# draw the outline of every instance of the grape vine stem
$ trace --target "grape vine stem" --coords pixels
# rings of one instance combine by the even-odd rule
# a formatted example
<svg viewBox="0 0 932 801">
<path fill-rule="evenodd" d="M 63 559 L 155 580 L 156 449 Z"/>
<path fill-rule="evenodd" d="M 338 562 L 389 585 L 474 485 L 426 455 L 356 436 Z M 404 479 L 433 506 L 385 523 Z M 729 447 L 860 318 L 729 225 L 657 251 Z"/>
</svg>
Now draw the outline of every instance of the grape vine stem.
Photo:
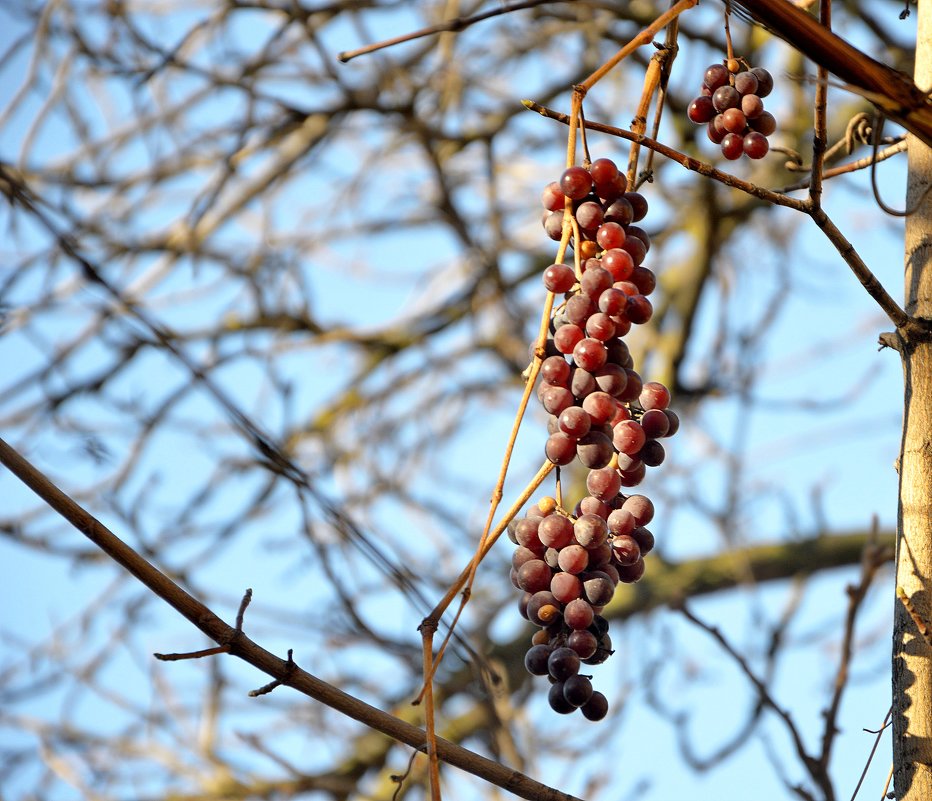
<svg viewBox="0 0 932 801">
<path fill-rule="evenodd" d="M 772 204 L 789 208 L 808 215 L 833 245 L 866 290 L 893 323 L 906 341 L 926 341 L 932 338 L 932 328 L 922 321 L 910 317 L 885 289 L 851 244 L 819 205 L 814 207 L 809 198 L 798 199 L 757 185 L 715 168 L 709 164 L 689 156 L 647 136 L 628 130 L 588 120 L 585 124 L 587 128 L 640 144 L 694 172 Z M 543 106 L 531 100 L 521 101 L 527 109 L 564 124 L 569 124 L 569 116 Z"/>
</svg>

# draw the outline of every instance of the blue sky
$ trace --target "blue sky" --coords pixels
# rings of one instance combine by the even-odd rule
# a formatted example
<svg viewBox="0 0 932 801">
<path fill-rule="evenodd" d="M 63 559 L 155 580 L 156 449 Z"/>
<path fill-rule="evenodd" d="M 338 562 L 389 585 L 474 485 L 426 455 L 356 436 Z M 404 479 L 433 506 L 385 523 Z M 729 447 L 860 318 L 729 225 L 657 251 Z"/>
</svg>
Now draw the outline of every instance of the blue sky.
<svg viewBox="0 0 932 801">
<path fill-rule="evenodd" d="M 663 508 L 659 501 L 688 493 L 717 507 L 728 496 L 730 476 L 719 455 L 740 440 L 746 464 L 739 519 L 730 521 L 743 542 L 812 535 L 827 520 L 833 530 L 864 529 L 876 515 L 887 528 L 894 523 L 901 380 L 897 356 L 876 350 L 876 335 L 890 326 L 812 224 L 800 219 L 790 241 L 774 244 L 769 220 L 759 220 L 722 256 L 723 291 L 710 291 L 702 307 L 686 373 L 702 377 L 724 302 L 735 330 L 752 331 L 784 275 L 792 281 L 776 320 L 755 357 L 760 373 L 754 393 L 767 401 L 746 418 L 733 399 L 711 400 L 685 421 L 666 465 L 651 473 L 644 488 L 661 506 L 655 530 L 665 557 L 679 559 L 720 549 L 722 532 L 682 500 Z M 673 710 L 686 711 L 698 745 L 711 750 L 737 727 L 753 696 L 731 660 L 677 614 L 663 610 L 616 629 L 619 653 L 597 671 L 596 685 L 617 697 L 631 693 L 612 725 L 578 734 L 594 741 L 590 759 L 569 765 L 550 756 L 562 732 L 536 688 L 516 725 L 535 760 L 528 772 L 578 794 L 605 769 L 606 754 L 622 754 L 622 777 L 587 798 L 629 798 L 646 781 L 650 797 L 744 798 L 749 781 L 767 788 L 765 798 L 786 797 L 769 766 L 771 749 L 797 781 L 800 770 L 779 724 L 769 719 L 764 737 L 711 773 L 694 774 L 679 761 L 673 726 L 651 710 L 651 690 Z M 401 320 L 461 285 L 468 266 L 449 233 L 433 226 L 412 241 L 407 236 L 345 237 L 305 255 L 311 307 L 323 318 L 373 326 Z M 365 485 L 367 467 L 411 469 L 411 490 L 443 506 L 471 533 L 480 527 L 519 389 L 492 398 L 451 399 L 466 424 L 435 453 L 420 443 L 438 420 L 408 419 L 398 431 L 396 453 L 379 449 L 319 480 L 332 495 Z M 197 576 L 196 586 L 226 604 L 218 612 L 231 619 L 243 587 L 257 592 L 250 618 L 264 646 L 281 651 L 296 644 L 286 618 L 330 614 L 333 601 L 307 556 L 288 539 L 301 522 L 297 507 L 282 489 L 276 515 L 244 523 L 236 545 L 219 544 Z M 30 641 L 67 621 L 117 577 L 114 570 L 38 556 L 0 539 L 2 629 L 9 638 Z M 820 576 L 807 587 L 776 676 L 775 691 L 814 746 L 833 669 L 845 584 L 857 578 L 853 569 Z M 273 402 L 263 367 L 240 358 L 219 373 L 222 384 L 274 434 L 292 417 L 322 404 L 346 383 L 354 366 L 343 347 L 266 341 L 290 350 L 277 364 L 295 387 L 290 409 Z M 886 622 L 893 600 L 888 574 L 876 586 L 862 624 L 866 650 L 856 658 L 834 766 L 840 795 L 850 792 L 871 744 L 862 727 L 878 728 L 889 703 Z M 119 497 L 121 507 L 145 489 L 156 499 L 140 518 L 140 537 L 160 533 L 159 510 L 207 478 L 215 465 L 249 453 L 240 439 L 173 433 L 159 438 Z M 894 296 L 899 296 L 903 224 L 880 214 L 869 196 L 863 171 L 827 186 L 825 205 Z M 353 510 L 419 569 L 454 576 L 469 545 L 446 542 L 443 522 L 389 499 Z M 546 148 L 517 152 L 496 179 L 513 206 L 527 209 L 513 218 L 520 240 L 539 243 L 537 190 L 560 172 L 563 129 L 529 114 L 514 127 L 546 140 Z M 743 589 L 696 601 L 695 611 L 759 659 L 768 630 L 794 595 L 789 582 L 754 590 Z M 282 230 L 313 224 L 334 178 L 350 179 L 359 141 L 378 149 L 378 135 L 362 121 L 356 139 L 336 143 L 302 181 L 282 190 L 268 211 Z M 358 694 L 378 700 L 381 682 L 408 678 L 403 662 L 367 648 L 300 643 L 296 657 L 326 678 L 350 671 Z M 27 421 L 5 433 L 70 491 L 79 491 L 101 473 L 68 437 L 40 421 Z M 219 273 L 207 265 L 183 264 L 159 285 L 157 319 L 182 328 L 241 306 L 242 297 L 220 290 L 202 304 L 173 304 L 183 291 L 207 288 Z M 395 160 L 376 161 L 367 177 L 374 217 L 423 204 L 427 170 L 402 150 Z M 195 696 L 206 681 L 202 664 L 154 666 L 125 649 L 105 677 L 153 702 L 153 672 Z M 151 356 L 113 388 L 117 398 L 147 406 L 186 386 L 188 373 L 169 357 Z M 146 625 L 131 636 L 140 653 L 198 647 L 200 640 L 182 620 L 150 603 Z M 500 544 L 481 573 L 471 626 L 491 615 L 497 637 L 516 631 L 517 614 L 480 606 L 507 574 L 508 547 Z M 43 319 L 43 335 L 54 342 L 84 324 L 106 298 L 85 286 Z M 544 417 L 533 408 L 520 438 L 504 497 L 514 497 L 541 461 Z M 495 76 L 479 103 L 488 109 L 526 96 L 553 78 L 533 61 L 513 76 Z M 37 364 L 38 352 L 18 330 L 0 337 L 0 363 L 8 368 L 1 390 Z M 144 211 L 127 230 L 155 228 L 174 220 L 201 176 L 193 174 L 173 187 L 178 199 Z M 195 390 L 173 411 L 173 420 L 206 430 L 224 420 L 207 394 Z M 421 610 L 395 597 L 381 626 L 415 646 Z M 78 402 L 73 411 L 118 447 L 132 427 L 116 412 L 101 425 L 101 405 Z M 254 476 L 231 482 L 202 513 L 207 521 L 243 504 L 258 483 Z M 79 659 L 119 626 L 118 608 L 104 606 L 75 650 Z M 329 763 L 340 744 L 319 745 L 291 734 L 285 743 L 304 766 Z M 60 126 L 44 125 L 30 157 L 48 159 L 73 147 Z M 248 242 L 257 230 L 257 214 L 239 216 L 215 234 L 220 242 Z M 78 711 L 107 729 L 122 722 L 114 707 L 92 694 Z M 904 165 L 899 160 L 880 167 L 883 196 L 891 203 L 903 195 Z M 32 497 L 8 473 L 0 472 L 5 512 L 34 505 Z M 475 355 L 438 380 L 454 389 L 492 367 Z M 66 688 L 20 708 L 21 713 L 54 718 L 68 693 Z M 233 715 L 228 728 L 268 726 L 274 713 L 254 705 Z M 10 161 L 19 155 L 23 128 L 9 122 L 0 129 L 0 157 Z M 416 26 L 406 13 L 368 20 L 381 37 Z M 673 237 L 653 254 L 659 274 L 690 241 Z M 126 522 L 93 492 L 85 501 L 120 534 Z M 668 228 L 678 223 L 650 187 L 651 225 Z M 205 543 L 178 538 L 165 562 L 180 565 Z M 224 664 L 238 690 L 265 683 L 247 667 Z M 482 787 L 449 772 L 450 797 L 480 797 Z M 334 53 L 358 42 L 357 31 L 328 29 L 326 46 Z M 39 238 L 27 225 L 3 255 L 8 264 Z M 467 344 L 477 330 L 464 325 L 431 347 L 453 349 Z M 869 776 L 870 793 L 883 784 L 890 747 L 884 744 Z M 337 201 L 328 212 L 331 226 L 353 224 L 356 210 Z M 220 96 L 198 112 L 236 117 L 242 108 Z M 154 21 L 152 34 L 169 43 L 186 20 Z M 80 548 L 78 536 L 47 518 L 39 529 Z M 711 58 L 687 52 L 677 66 L 686 76 Z M 604 103 L 639 82 L 639 76 L 606 85 Z M 469 150 L 457 165 L 464 173 L 481 168 L 481 155 Z M 359 602 L 364 614 L 376 616 L 385 601 L 376 594 Z M 118 167 L 149 156 L 129 147 L 114 157 Z M 140 258 L 120 278 L 136 278 L 157 265 Z M 80 367 L 92 371 L 105 352 L 88 347 Z M 325 88 L 291 94 L 313 104 L 327 97 Z M 521 294 L 530 309 L 543 298 L 533 282 Z M 670 185 L 698 180 L 674 168 L 664 174 Z M 591 142 L 623 161 L 627 152 L 600 138 Z M 5 304 L 31 297 L 37 289 L 26 282 Z M 217 355 L 201 343 L 187 351 L 198 361 Z M 362 80 L 362 66 L 339 67 L 348 81 Z M 63 263 L 56 280 L 72 282 L 78 271 Z M 248 45 L 255 19 L 233 30 Z M 0 737 L 19 745 L 29 737 L 7 728 Z M 141 591 L 126 581 L 114 593 L 120 599 Z M 770 109 L 793 102 L 777 88 Z M 359 586 L 380 580 L 362 566 Z M 10 797 L 28 795 L 28 775 Z M 505 268 L 520 270 L 519 257 L 510 255 Z M 528 337 L 536 327 L 535 311 L 527 320 Z M 466 42 L 485 35 L 473 28 Z M 411 545 L 411 529 L 424 539 Z"/>
</svg>

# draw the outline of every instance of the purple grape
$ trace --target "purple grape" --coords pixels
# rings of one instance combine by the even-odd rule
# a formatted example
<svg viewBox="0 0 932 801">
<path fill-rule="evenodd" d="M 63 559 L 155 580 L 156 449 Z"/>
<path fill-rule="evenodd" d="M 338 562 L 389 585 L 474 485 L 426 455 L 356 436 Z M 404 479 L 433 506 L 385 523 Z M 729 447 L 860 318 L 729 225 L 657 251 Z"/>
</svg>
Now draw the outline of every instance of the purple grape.
<svg viewBox="0 0 932 801">
<path fill-rule="evenodd" d="M 615 497 L 620 489 L 620 477 L 615 469 L 608 467 L 603 468 L 590 471 L 587 477 L 586 482 L 587 489 L 591 495 L 599 499 L 603 500 Z"/>
<path fill-rule="evenodd" d="M 583 326 L 588 319 L 596 310 L 596 306 L 593 300 L 587 294 L 579 293 L 569 298 L 566 303 L 564 310 L 564 315 L 568 323 L 579 326 Z"/>
<path fill-rule="evenodd" d="M 671 399 L 669 390 L 663 383 L 655 381 L 651 381 L 643 384 L 638 397 L 639 402 L 642 408 L 646 410 L 659 409 L 666 409 L 669 404 Z"/>
<path fill-rule="evenodd" d="M 633 530 L 631 534 L 639 546 L 642 557 L 646 555 L 653 549 L 655 542 L 654 536 L 650 530 L 642 526 Z"/>
<path fill-rule="evenodd" d="M 541 401 L 542 405 L 547 412 L 555 415 L 559 415 L 566 409 L 572 406 L 575 400 L 570 390 L 563 387 L 555 386 L 550 386 L 542 392 Z"/>
<path fill-rule="evenodd" d="M 654 507 L 650 499 L 643 495 L 632 495 L 623 502 L 621 509 L 630 513 L 635 519 L 637 526 L 644 526 L 651 522 L 654 516 Z"/>
<path fill-rule="evenodd" d="M 620 249 L 630 254 L 634 265 L 638 265 L 642 263 L 647 253 L 647 248 L 643 241 L 638 237 L 628 236 Z"/>
<path fill-rule="evenodd" d="M 543 226 L 548 237 L 555 241 L 561 240 L 563 229 L 563 221 L 564 215 L 562 211 L 555 211 L 553 212 L 545 212 L 542 221 Z"/>
<path fill-rule="evenodd" d="M 761 133 L 756 131 L 752 131 L 744 136 L 743 143 L 743 149 L 745 154 L 752 159 L 759 159 L 764 157 L 769 150 L 769 144 L 767 138 Z"/>
<path fill-rule="evenodd" d="M 560 618 L 560 604 L 550 591 L 540 591 L 533 594 L 529 600 L 527 606 L 527 613 L 529 621 L 536 625 L 541 626 L 549 625 Z"/>
<path fill-rule="evenodd" d="M 722 114 L 722 124 L 726 131 L 730 133 L 743 134 L 747 126 L 747 120 L 743 112 L 738 108 L 728 108 Z"/>
<path fill-rule="evenodd" d="M 591 373 L 599 369 L 605 364 L 607 357 L 607 352 L 605 346 L 601 341 L 591 338 L 583 338 L 577 342 L 572 351 L 573 359 L 577 366 Z"/>
<path fill-rule="evenodd" d="M 560 714 L 568 714 L 575 711 L 576 707 L 567 700 L 564 695 L 564 682 L 556 682 L 549 687 L 548 700 L 551 709 Z"/>
<path fill-rule="evenodd" d="M 596 514 L 584 514 L 578 518 L 573 526 L 575 539 L 577 543 L 587 549 L 599 546 L 607 540 L 608 532 L 606 520 Z"/>
<path fill-rule="evenodd" d="M 729 160 L 736 160 L 743 154 L 743 137 L 734 133 L 729 133 L 724 136 L 721 145 L 722 154 Z"/>
<path fill-rule="evenodd" d="M 764 111 L 756 118 L 749 120 L 749 127 L 765 136 L 769 136 L 775 132 L 776 128 L 776 121 L 773 115 L 768 112 Z"/>
<path fill-rule="evenodd" d="M 772 75 L 765 68 L 755 67 L 750 72 L 757 78 L 758 84 L 756 92 L 760 98 L 766 97 L 772 91 L 774 84 Z"/>
<path fill-rule="evenodd" d="M 622 247 L 620 248 L 613 248 L 604 252 L 602 258 L 603 267 L 611 274 L 615 282 L 626 280 L 631 274 L 635 267 L 635 261 L 631 253 Z M 627 244 L 627 239 L 622 244 Z"/>
<path fill-rule="evenodd" d="M 687 116 L 693 123 L 698 124 L 706 123 L 710 121 L 714 118 L 716 111 L 710 97 L 706 96 L 701 96 L 694 99 L 690 104 L 687 111 Z"/>
<path fill-rule="evenodd" d="M 595 376 L 582 368 L 577 367 L 571 372 L 570 390 L 577 399 L 584 398 L 589 394 L 598 390 L 598 386 L 596 382 Z"/>
<path fill-rule="evenodd" d="M 555 649 L 550 655 L 548 659 L 548 670 L 550 675 L 559 682 L 563 682 L 570 677 L 578 673 L 581 661 L 578 654 L 570 648 L 564 646 Z"/>
<path fill-rule="evenodd" d="M 577 280 L 574 271 L 568 265 L 560 264 L 552 264 L 543 272 L 543 282 L 546 289 L 551 292 L 558 293 L 564 293 L 570 290 Z"/>
<path fill-rule="evenodd" d="M 554 574 L 551 581 L 550 590 L 556 599 L 562 603 L 566 604 L 581 597 L 583 590 L 583 585 L 579 578 L 573 574 L 562 572 Z"/>
<path fill-rule="evenodd" d="M 548 645 L 533 645 L 527 652 L 525 656 L 524 663 L 527 670 L 530 674 L 539 676 L 548 675 L 549 671 L 548 666 L 548 660 L 554 649 Z"/>
<path fill-rule="evenodd" d="M 649 321 L 653 313 L 653 307 L 650 301 L 642 294 L 629 296 L 625 313 L 629 320 L 635 324 L 643 324 Z"/>
<path fill-rule="evenodd" d="M 565 195 L 570 198 L 576 200 L 582 199 L 588 194 L 592 187 L 592 179 L 588 171 L 578 165 L 565 170 L 561 177 L 559 182 L 560 188 Z"/>
<path fill-rule="evenodd" d="M 738 93 L 743 96 L 757 94 L 759 82 L 757 77 L 752 71 L 744 71 L 736 74 L 734 78 L 734 86 Z"/>
<path fill-rule="evenodd" d="M 604 467 L 610 463 L 613 453 L 612 440 L 604 433 L 597 431 L 590 431 L 587 435 L 579 440 L 576 446 L 577 454 L 581 463 L 592 470 Z"/>
<path fill-rule="evenodd" d="M 607 504 L 595 497 L 588 495 L 583 497 L 576 506 L 575 512 L 576 518 L 586 514 L 593 514 L 605 520 L 612 510 Z"/>
<path fill-rule="evenodd" d="M 741 109 L 745 116 L 749 120 L 754 119 L 760 116 L 764 111 L 764 103 L 758 95 L 750 94 L 742 97 L 741 104 Z"/>
<path fill-rule="evenodd" d="M 618 396 L 623 392 L 627 385 L 627 376 L 623 369 L 616 364 L 607 362 L 603 367 L 596 371 L 595 376 L 596 383 L 600 391 L 604 392 L 612 396 Z"/>
<path fill-rule="evenodd" d="M 617 222 L 611 221 L 603 223 L 599 228 L 596 235 L 596 242 L 605 250 L 620 247 L 626 237 L 626 233 L 622 225 Z"/>
<path fill-rule="evenodd" d="M 610 602 L 614 594 L 615 588 L 615 584 L 607 573 L 600 571 L 594 571 L 586 575 L 582 583 L 584 597 L 594 606 L 605 606 Z"/>
<path fill-rule="evenodd" d="M 585 630 L 591 625 L 594 617 L 594 613 L 591 605 L 585 600 L 580 597 L 567 603 L 564 612 L 564 620 L 567 626 L 574 630 Z"/>
<path fill-rule="evenodd" d="M 729 79 L 729 73 L 726 67 L 722 64 L 713 64 L 708 67 L 705 72 L 703 82 L 704 86 L 713 91 L 727 83 Z"/>
<path fill-rule="evenodd" d="M 620 581 L 624 583 L 634 583 L 640 580 L 645 571 L 645 564 L 642 557 L 635 564 L 628 566 L 623 566 L 618 569 Z"/>
<path fill-rule="evenodd" d="M 602 185 L 613 184 L 618 178 L 620 174 L 617 166 L 613 160 L 606 158 L 599 158 L 592 162 L 590 166 L 589 171 L 593 181 L 597 185 Z"/>
<path fill-rule="evenodd" d="M 587 320 L 585 330 L 588 337 L 604 342 L 615 337 L 615 324 L 607 314 L 600 312 L 596 312 Z"/>
<path fill-rule="evenodd" d="M 638 265 L 633 270 L 630 280 L 637 288 L 642 295 L 647 296 L 653 292 L 657 284 L 656 276 L 654 272 L 648 268 Z"/>
<path fill-rule="evenodd" d="M 526 518 L 517 521 L 514 530 L 516 544 L 525 547 L 534 552 L 542 551 L 543 544 L 540 540 L 538 535 L 540 519 Z"/>
<path fill-rule="evenodd" d="M 619 566 L 629 566 L 635 564 L 641 557 L 640 546 L 634 537 L 630 535 L 621 535 L 613 538 L 611 545 L 616 562 Z"/>
<path fill-rule="evenodd" d="M 602 224 L 604 217 L 604 212 L 600 204 L 592 201 L 588 201 L 579 205 L 575 212 L 575 217 L 580 228 L 589 231 L 593 231 L 599 228 Z"/>
<path fill-rule="evenodd" d="M 611 273 L 601 267 L 593 269 L 587 269 L 583 274 L 580 283 L 580 288 L 581 292 L 589 297 L 593 303 L 598 299 L 602 292 L 611 287 L 613 283 L 613 278 Z"/>
<path fill-rule="evenodd" d="M 541 197 L 541 201 L 544 208 L 550 211 L 562 211 L 565 204 L 565 196 L 560 188 L 559 182 L 552 182 L 544 188 Z"/>
<path fill-rule="evenodd" d="M 646 198 L 639 192 L 626 192 L 624 198 L 631 204 L 632 210 L 632 222 L 637 222 L 643 219 L 648 214 L 648 203 Z"/>
<path fill-rule="evenodd" d="M 561 549 L 558 556 L 558 564 L 561 570 L 568 573 L 578 574 L 584 571 L 588 565 L 589 557 L 587 551 L 581 545 L 575 544 Z"/>
<path fill-rule="evenodd" d="M 634 213 L 632 205 L 626 197 L 620 197 L 611 203 L 605 211 L 604 218 L 606 222 L 613 222 L 622 225 L 626 225 L 632 222 Z"/>
<path fill-rule="evenodd" d="M 544 546 L 558 550 L 568 545 L 573 541 L 574 529 L 573 524 L 566 518 L 561 515 L 554 514 L 544 518 L 538 528 L 538 537 Z"/>
<path fill-rule="evenodd" d="M 616 406 L 616 402 L 612 396 L 603 391 L 596 391 L 586 396 L 582 403 L 582 407 L 589 415 L 593 425 L 596 426 L 604 424 L 610 420 L 614 414 Z M 598 384 L 598 377 L 595 382 Z"/>
<path fill-rule="evenodd" d="M 657 439 L 666 436 L 670 426 L 669 419 L 665 413 L 665 410 L 657 409 L 652 409 L 645 412 L 641 418 L 640 423 L 648 439 Z"/>
<path fill-rule="evenodd" d="M 606 697 L 600 692 L 594 691 L 588 701 L 580 708 L 583 716 L 592 721 L 599 721 L 606 717 L 608 710 L 608 702 Z"/>
<path fill-rule="evenodd" d="M 551 385 L 567 387 L 571 372 L 571 365 L 561 356 L 549 356 L 541 362 L 540 374 L 543 380 Z"/>
<path fill-rule="evenodd" d="M 634 530 L 637 525 L 634 515 L 628 510 L 621 508 L 612 511 L 607 520 L 607 524 L 610 532 L 615 536 L 629 534 Z"/>
<path fill-rule="evenodd" d="M 737 108 L 740 104 L 740 96 L 737 90 L 733 86 L 725 85 L 717 88 L 712 96 L 712 102 L 715 110 L 721 113 L 730 108 Z"/>
<path fill-rule="evenodd" d="M 563 684 L 563 692 L 565 700 L 574 707 L 581 707 L 589 702 L 593 693 L 593 689 L 590 680 L 586 677 L 577 674 L 567 679 Z"/>
<path fill-rule="evenodd" d="M 532 594 L 543 590 L 549 590 L 553 573 L 551 569 L 543 560 L 537 559 L 525 562 L 517 571 L 517 579 L 520 588 Z"/>
<path fill-rule="evenodd" d="M 548 437 L 545 447 L 545 455 L 552 462 L 557 465 L 566 465 L 573 461 L 576 455 L 577 446 L 576 440 L 561 432 L 557 432 Z"/>
<path fill-rule="evenodd" d="M 591 631 L 585 630 L 573 630 L 566 639 L 567 646 L 577 652 L 581 659 L 585 659 L 591 657 L 596 651 L 598 644 L 598 639 Z"/>
<path fill-rule="evenodd" d="M 633 455 L 640 451 L 646 441 L 646 435 L 641 425 L 637 422 L 633 420 L 628 420 L 620 423 L 613 428 L 613 444 L 616 450 L 625 454 Z"/>
</svg>

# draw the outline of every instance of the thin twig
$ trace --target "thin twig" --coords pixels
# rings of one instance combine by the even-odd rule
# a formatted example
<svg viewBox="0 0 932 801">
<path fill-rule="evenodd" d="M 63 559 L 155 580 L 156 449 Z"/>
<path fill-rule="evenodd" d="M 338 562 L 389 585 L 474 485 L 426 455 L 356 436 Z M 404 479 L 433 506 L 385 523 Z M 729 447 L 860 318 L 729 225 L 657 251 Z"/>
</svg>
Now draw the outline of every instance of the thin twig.
<svg viewBox="0 0 932 801">
<path fill-rule="evenodd" d="M 153 656 L 160 661 L 179 661 L 191 659 L 197 659 L 220 654 L 229 653 L 230 649 L 229 645 L 221 645 L 190 652 L 172 653 L 153 653 Z"/>
<path fill-rule="evenodd" d="M 340 52 L 337 56 L 338 60 L 345 63 L 354 58 L 403 43 L 428 36 L 446 32 L 461 32 L 472 25 L 497 16 L 546 4 L 555 0 L 524 0 L 526 1 L 493 9 L 470 17 L 458 17 L 406 34 L 388 39 L 353 50 Z"/>
<path fill-rule="evenodd" d="M 904 136 L 883 150 L 857 160 L 822 171 L 822 180 L 824 181 L 840 175 L 851 173 L 869 167 L 874 163 L 884 161 L 907 150 L 907 142 Z M 776 192 L 785 193 L 808 188 L 811 178 L 807 176 L 797 183 L 775 190 Z"/>
<path fill-rule="evenodd" d="M 647 147 L 692 171 L 776 205 L 788 207 L 802 212 L 806 211 L 806 202 L 759 186 L 717 169 L 708 164 L 674 149 L 652 138 L 621 128 L 587 120 L 585 125 L 588 129 L 605 133 Z M 545 117 L 569 125 L 570 116 L 541 105 L 531 100 L 523 100 L 522 104 L 529 110 L 534 111 Z"/>
<path fill-rule="evenodd" d="M 420 751 L 416 749 L 412 753 L 406 769 L 404 773 L 400 775 L 394 774 L 390 776 L 390 780 L 398 785 L 397 786 L 393 793 L 391 801 L 396 801 L 402 789 L 403 789 L 405 780 L 411 775 L 414 764 L 418 754 Z"/>
<path fill-rule="evenodd" d="M 863 770 L 851 797 L 850 801 L 855 801 L 857 795 L 862 785 L 877 749 L 883 733 L 888 726 L 893 710 L 892 705 L 886 715 L 880 729 L 875 732 L 876 736 L 872 747 Z"/>
<path fill-rule="evenodd" d="M 513 519 L 527 501 L 556 466 L 548 460 L 543 465 L 512 506 L 487 539 L 483 548 L 474 555 L 472 559 L 438 604 L 422 622 L 420 627 L 431 627 L 436 628 L 442 615 L 459 592 L 463 589 L 478 563 L 484 558 L 507 527 L 507 522 Z M 431 667 L 434 672 L 441 653 L 446 647 L 450 634 L 449 633 Z M 425 690 L 423 688 L 413 703 L 421 703 Z M 462 611 L 462 605 L 455 619 L 457 621 Z M 453 632 L 455 626 L 451 625 L 448 632 Z"/>
<path fill-rule="evenodd" d="M 679 19 L 677 18 L 667 27 L 664 46 L 652 57 L 658 61 L 660 69 L 660 75 L 653 123 L 651 130 L 651 138 L 658 138 L 672 66 L 678 52 Z M 638 176 L 633 189 L 638 190 L 643 182 L 652 180 L 653 170 L 653 163 L 655 151 L 649 149 L 642 174 Z"/>
<path fill-rule="evenodd" d="M 817 79 L 815 88 L 813 130 L 812 159 L 809 192 L 809 201 L 813 209 L 821 207 L 822 185 L 822 175 L 827 144 L 827 110 L 828 72 L 826 68 L 820 65 L 817 70 Z M 820 0 L 819 10 L 820 16 L 820 21 L 826 30 L 831 30 L 831 0 Z"/>
<path fill-rule="evenodd" d="M 761 701 L 764 705 L 769 707 L 782 719 L 793 742 L 797 753 L 801 760 L 811 772 L 815 761 L 807 752 L 798 729 L 795 724 L 790 713 L 780 707 L 775 701 L 766 685 L 760 680 L 751 668 L 745 658 L 736 650 L 717 627 L 709 625 L 694 615 L 682 601 L 676 606 L 682 614 L 695 625 L 712 636 L 737 664 L 758 692 Z"/>
<path fill-rule="evenodd" d="M 248 692 L 248 697 L 258 697 L 270 693 L 285 682 L 286 677 L 281 678 L 277 678 L 271 682 L 257 689 Z M 293 660 L 293 649 L 288 649 L 287 654 L 287 663 L 292 671 L 296 666 Z"/>
<path fill-rule="evenodd" d="M 849 669 L 853 650 L 855 629 L 858 613 L 877 572 L 884 563 L 883 556 L 875 541 L 871 539 L 865 546 L 861 562 L 861 575 L 859 585 L 847 587 L 848 603 L 838 665 L 831 700 L 828 707 L 825 711 L 820 760 L 823 770 L 827 773 L 834 740 L 837 733 L 837 719 L 843 694 L 848 684 Z M 872 531 L 875 538 L 878 528 L 878 522 L 875 518 Z"/>
<path fill-rule="evenodd" d="M 584 94 L 596 83 L 604 77 L 619 63 L 638 48 L 651 42 L 654 36 L 681 13 L 696 5 L 699 0 L 680 0 L 676 4 L 654 20 L 651 24 L 640 32 L 613 56 L 580 84 L 579 88 Z"/>
</svg>

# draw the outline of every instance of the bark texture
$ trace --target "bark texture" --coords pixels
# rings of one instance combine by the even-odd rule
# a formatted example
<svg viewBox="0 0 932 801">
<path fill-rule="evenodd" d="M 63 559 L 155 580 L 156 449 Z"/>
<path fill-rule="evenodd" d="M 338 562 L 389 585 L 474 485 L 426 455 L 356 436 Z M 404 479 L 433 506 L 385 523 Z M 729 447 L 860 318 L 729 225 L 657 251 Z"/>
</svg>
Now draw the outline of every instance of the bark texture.
<svg viewBox="0 0 932 801">
<path fill-rule="evenodd" d="M 926 341 L 904 343 L 905 408 L 900 468 L 899 544 L 898 548 L 897 581 L 922 619 L 927 622 L 932 618 L 932 344 Z M 898 602 L 894 622 L 893 701 L 894 797 L 911 801 L 932 800 L 932 649 L 903 605 Z M 910 135 L 907 210 L 917 209 L 906 219 L 905 258 L 905 311 L 922 319 L 932 317 L 932 195 L 922 196 L 932 181 L 932 148 Z M 922 88 L 932 87 L 932 0 L 919 0 L 915 82 Z"/>
</svg>

